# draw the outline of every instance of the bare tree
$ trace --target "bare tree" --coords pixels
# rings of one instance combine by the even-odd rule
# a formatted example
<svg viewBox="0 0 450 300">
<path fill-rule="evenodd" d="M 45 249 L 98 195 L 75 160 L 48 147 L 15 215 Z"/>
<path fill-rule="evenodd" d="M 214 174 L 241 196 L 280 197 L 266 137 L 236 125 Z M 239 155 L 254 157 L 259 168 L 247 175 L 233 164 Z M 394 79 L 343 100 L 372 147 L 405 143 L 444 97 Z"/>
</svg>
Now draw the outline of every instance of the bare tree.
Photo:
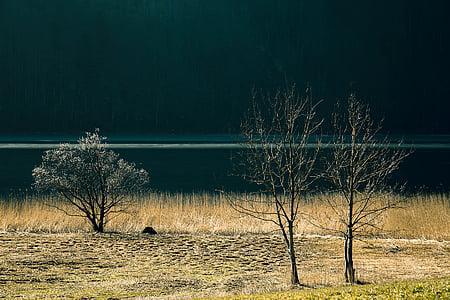
<svg viewBox="0 0 450 300">
<path fill-rule="evenodd" d="M 137 169 L 135 165 L 119 158 L 119 155 L 108 149 L 104 137 L 100 136 L 98 130 L 93 133 L 88 133 L 80 139 L 78 145 L 62 144 L 56 149 L 49 150 L 44 153 L 41 165 L 35 168 L 32 173 L 34 180 L 34 185 L 39 191 L 53 192 L 59 195 L 74 208 L 73 212 L 61 206 L 55 206 L 69 215 L 87 218 L 95 232 L 103 232 L 111 214 L 123 211 L 129 203 L 132 194 L 140 191 L 148 182 L 148 173 L 142 169 Z"/>
<path fill-rule="evenodd" d="M 381 124 L 375 124 L 371 117 L 369 107 L 363 104 L 352 93 L 348 100 L 348 105 L 344 112 L 337 111 L 334 116 L 333 124 L 335 132 L 335 137 L 331 144 L 331 156 L 325 161 L 326 169 L 324 177 L 334 187 L 334 195 L 326 197 L 324 201 L 328 204 L 339 225 L 335 228 L 324 228 L 340 233 L 344 238 L 345 280 L 353 285 L 356 281 L 355 270 L 353 262 L 353 242 L 356 236 L 364 234 L 370 228 L 377 228 L 381 217 L 385 211 L 398 205 L 389 194 L 392 192 L 392 188 L 388 185 L 387 180 L 392 173 L 398 169 L 400 164 L 411 152 L 401 149 L 401 143 L 394 145 L 385 137 L 380 134 Z"/>
<path fill-rule="evenodd" d="M 313 172 L 318 154 L 319 146 L 310 144 L 311 139 L 321 125 L 321 121 L 316 120 L 316 104 L 312 104 L 308 89 L 305 96 L 298 95 L 294 84 L 285 90 L 277 92 L 274 96 L 264 95 L 254 92 L 252 104 L 249 114 L 242 125 L 242 133 L 245 139 L 241 162 L 241 176 L 246 180 L 260 187 L 259 193 L 266 194 L 264 206 L 269 209 L 263 208 L 255 197 L 247 197 L 243 199 L 232 199 L 231 205 L 238 211 L 258 219 L 275 223 L 280 230 L 289 255 L 291 267 L 291 284 L 300 284 L 297 266 L 294 234 L 299 213 L 299 206 L 303 196 L 309 189 L 315 178 Z"/>
</svg>

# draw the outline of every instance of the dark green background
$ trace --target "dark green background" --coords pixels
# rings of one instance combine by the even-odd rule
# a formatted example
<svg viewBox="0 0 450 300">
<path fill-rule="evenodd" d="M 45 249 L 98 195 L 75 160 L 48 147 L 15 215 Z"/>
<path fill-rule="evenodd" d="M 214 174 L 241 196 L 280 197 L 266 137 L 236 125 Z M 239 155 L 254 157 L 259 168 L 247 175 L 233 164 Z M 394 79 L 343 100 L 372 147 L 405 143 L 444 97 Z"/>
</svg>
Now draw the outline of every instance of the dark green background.
<svg viewBox="0 0 450 300">
<path fill-rule="evenodd" d="M 324 98 L 320 111 L 326 116 L 338 98 L 345 96 L 351 86 L 369 101 L 378 115 L 386 118 L 385 126 L 390 132 L 407 134 L 422 133 L 450 133 L 449 113 L 450 109 L 450 36 L 449 15 L 450 1 L 442 0 L 350 1 L 338 0 L 30 0 L 0 0 L 0 134 L 76 133 L 99 126 L 106 134 L 121 133 L 236 133 L 252 87 L 272 89 L 289 81 L 296 81 L 301 85 L 310 84 L 317 98 Z"/>
</svg>

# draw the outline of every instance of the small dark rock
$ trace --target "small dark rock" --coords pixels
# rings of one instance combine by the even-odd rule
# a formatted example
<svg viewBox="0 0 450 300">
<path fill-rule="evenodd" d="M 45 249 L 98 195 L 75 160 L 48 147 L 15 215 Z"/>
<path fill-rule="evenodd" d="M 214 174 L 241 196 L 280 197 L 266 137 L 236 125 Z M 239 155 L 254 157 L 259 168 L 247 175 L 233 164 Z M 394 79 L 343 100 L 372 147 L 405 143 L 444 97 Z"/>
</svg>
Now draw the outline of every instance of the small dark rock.
<svg viewBox="0 0 450 300">
<path fill-rule="evenodd" d="M 157 233 L 153 227 L 145 227 L 143 231 L 142 232 L 142 233 L 147 234 L 148 234 L 152 235 L 157 234 Z"/>
</svg>

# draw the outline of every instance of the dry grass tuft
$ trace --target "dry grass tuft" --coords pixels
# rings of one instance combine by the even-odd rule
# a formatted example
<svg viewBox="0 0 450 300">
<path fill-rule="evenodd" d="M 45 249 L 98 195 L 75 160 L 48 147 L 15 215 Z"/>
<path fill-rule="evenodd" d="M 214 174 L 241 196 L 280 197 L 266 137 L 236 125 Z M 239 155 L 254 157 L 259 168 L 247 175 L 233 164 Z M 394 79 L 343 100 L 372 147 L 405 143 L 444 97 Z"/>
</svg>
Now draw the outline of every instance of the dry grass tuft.
<svg viewBox="0 0 450 300">
<path fill-rule="evenodd" d="M 115 215 L 107 226 L 108 231 L 128 233 L 139 232 L 146 226 L 153 226 L 159 232 L 240 234 L 245 233 L 264 233 L 273 232 L 277 229 L 273 224 L 256 220 L 250 217 L 237 214 L 227 203 L 227 197 L 244 197 L 238 194 L 231 194 L 226 196 L 207 194 L 155 194 L 148 195 L 136 198 L 133 207 L 125 214 Z M 418 195 L 402 198 L 404 203 L 403 208 L 391 210 L 384 217 L 382 223 L 383 231 L 387 237 L 403 238 L 418 238 L 442 240 L 450 240 L 450 199 L 448 195 Z M 57 205 L 68 210 L 72 208 L 54 199 L 42 197 L 38 198 L 29 198 L 18 201 L 0 201 L 0 231 L 41 232 L 53 233 L 78 232 L 90 232 L 89 224 L 82 218 L 70 217 L 47 204 Z M 333 197 L 333 195 L 316 195 L 304 203 L 300 210 L 308 215 L 323 217 L 322 222 L 328 222 L 327 225 L 332 226 L 333 221 L 325 218 L 330 213 L 329 208 L 321 203 L 320 197 Z M 298 223 L 298 233 L 309 234 L 326 234 L 328 233 L 312 225 L 308 217 L 301 217 Z M 261 206 L 265 206 L 263 198 L 258 198 L 261 202 Z M 382 232 L 373 232 L 378 235 Z"/>
</svg>

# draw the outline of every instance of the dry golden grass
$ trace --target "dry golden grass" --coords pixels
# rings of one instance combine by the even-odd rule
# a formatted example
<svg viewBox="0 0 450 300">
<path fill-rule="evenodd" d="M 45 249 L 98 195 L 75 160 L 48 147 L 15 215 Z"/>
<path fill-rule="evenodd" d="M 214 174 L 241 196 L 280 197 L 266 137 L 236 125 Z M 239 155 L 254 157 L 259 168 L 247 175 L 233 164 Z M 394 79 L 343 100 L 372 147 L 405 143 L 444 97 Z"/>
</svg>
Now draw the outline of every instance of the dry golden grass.
<svg viewBox="0 0 450 300">
<path fill-rule="evenodd" d="M 181 195 L 152 194 L 135 200 L 135 204 L 129 214 L 118 215 L 107 225 L 107 231 L 120 233 L 92 234 L 88 223 L 82 218 L 70 217 L 46 204 L 61 204 L 57 199 L 31 198 L 20 201 L 0 201 L 0 297 L 32 299 L 53 298 L 91 298 L 106 299 L 126 297 L 164 297 L 181 298 L 274 292 L 289 289 L 289 261 L 281 238 L 273 225 L 244 216 L 239 216 L 228 204 L 224 196 L 204 194 Z M 404 208 L 389 211 L 383 220 L 383 231 L 388 232 L 383 238 L 358 240 L 355 245 L 355 262 L 358 278 L 364 282 L 377 283 L 417 279 L 450 277 L 450 197 L 443 195 L 406 197 Z M 326 234 L 302 217 L 298 224 L 297 251 L 302 282 L 310 287 L 333 286 L 342 284 L 342 239 L 330 236 L 317 236 Z M 332 197 L 329 195 L 316 195 L 303 204 L 301 211 L 309 214 L 323 216 L 329 212 L 327 207 L 321 204 L 320 197 Z M 146 226 L 154 226 L 161 234 L 150 236 L 138 233 Z M 241 195 L 227 195 L 226 197 L 244 197 Z"/>
<path fill-rule="evenodd" d="M 112 299 L 138 297 L 158 297 L 173 299 L 261 293 L 289 290 L 289 260 L 280 236 L 276 234 L 247 234 L 237 235 L 165 233 L 153 236 L 142 234 L 111 234 L 67 233 L 61 234 L 0 232 L 0 298 L 45 299 Z M 375 239 L 355 243 L 355 264 L 359 280 L 368 283 L 387 283 L 407 280 L 445 278 L 450 277 L 450 243 L 446 241 Z M 343 240 L 338 238 L 311 236 L 307 237 L 297 236 L 298 263 L 302 283 L 310 288 L 343 285 L 342 256 Z"/>
<path fill-rule="evenodd" d="M 116 215 L 107 226 L 107 231 L 128 233 L 139 232 L 146 226 L 154 226 L 158 232 L 239 234 L 244 233 L 263 233 L 274 232 L 277 228 L 271 223 L 259 221 L 244 215 L 240 215 L 230 207 L 227 201 L 227 197 L 242 197 L 242 195 L 232 194 L 227 196 L 206 194 L 150 194 L 136 199 L 134 204 L 129 213 Z M 444 240 L 450 240 L 450 197 L 446 195 L 417 195 L 402 199 L 404 203 L 402 208 L 388 211 L 384 217 L 381 224 L 383 231 L 374 233 L 379 234 L 383 232 L 385 237 L 406 238 L 418 238 Z M 36 198 L 30 198 L 19 201 L 0 201 L 0 231 L 43 232 L 63 233 L 68 232 L 85 232 L 90 231 L 89 225 L 83 218 L 71 217 L 46 204 L 56 204 L 70 211 L 70 206 L 65 206 L 56 199 Z M 318 201 L 322 197 L 333 197 L 333 195 L 316 195 L 303 204 L 300 210 L 308 215 L 321 216 L 329 215 L 329 208 Z M 308 217 L 304 216 L 299 219 L 297 232 L 303 234 L 326 234 L 328 233 L 312 225 Z M 332 222 L 326 220 L 322 222 Z"/>
<path fill-rule="evenodd" d="M 392 210 L 387 213 L 384 222 L 384 228 L 389 231 L 391 236 L 411 238 L 436 239 L 450 240 L 450 200 L 449 195 L 437 195 L 417 196 L 406 199 L 405 208 Z"/>
</svg>

